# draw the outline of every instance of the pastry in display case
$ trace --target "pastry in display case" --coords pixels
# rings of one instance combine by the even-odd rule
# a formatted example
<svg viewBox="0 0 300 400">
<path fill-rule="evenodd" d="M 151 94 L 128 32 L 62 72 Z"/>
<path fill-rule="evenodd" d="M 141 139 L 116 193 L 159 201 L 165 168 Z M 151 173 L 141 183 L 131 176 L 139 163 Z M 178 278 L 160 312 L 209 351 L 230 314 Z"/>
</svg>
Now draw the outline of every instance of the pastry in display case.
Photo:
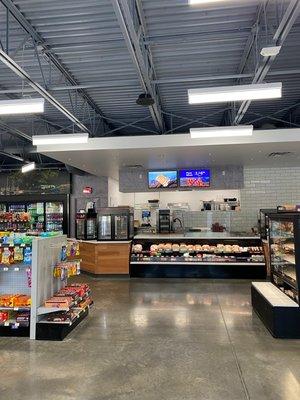
<svg viewBox="0 0 300 400">
<path fill-rule="evenodd" d="M 298 253 L 299 249 L 298 243 L 300 238 L 300 228 L 299 224 L 300 220 L 300 215 L 292 213 L 281 214 L 276 214 L 270 215 L 270 244 L 271 266 L 271 281 L 287 295 L 299 304 L 299 262 L 300 262 Z"/>
</svg>

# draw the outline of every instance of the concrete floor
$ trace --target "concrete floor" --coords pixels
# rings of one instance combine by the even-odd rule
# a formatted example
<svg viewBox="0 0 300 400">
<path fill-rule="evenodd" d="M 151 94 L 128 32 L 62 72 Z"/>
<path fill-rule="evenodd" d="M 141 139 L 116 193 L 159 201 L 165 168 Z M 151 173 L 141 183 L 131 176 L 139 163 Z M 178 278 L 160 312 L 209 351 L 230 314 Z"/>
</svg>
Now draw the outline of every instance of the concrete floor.
<svg viewBox="0 0 300 400">
<path fill-rule="evenodd" d="M 178 400 L 242 400 L 246 399 L 261 400 L 300 400 L 300 340 L 274 340 L 251 310 L 250 302 L 250 282 L 229 281 L 175 280 L 149 280 L 97 281 L 82 275 L 81 280 L 89 281 L 92 287 L 95 305 L 89 317 L 63 342 L 44 342 L 18 338 L 0 338 L 0 399 L 11 400 Z"/>
</svg>

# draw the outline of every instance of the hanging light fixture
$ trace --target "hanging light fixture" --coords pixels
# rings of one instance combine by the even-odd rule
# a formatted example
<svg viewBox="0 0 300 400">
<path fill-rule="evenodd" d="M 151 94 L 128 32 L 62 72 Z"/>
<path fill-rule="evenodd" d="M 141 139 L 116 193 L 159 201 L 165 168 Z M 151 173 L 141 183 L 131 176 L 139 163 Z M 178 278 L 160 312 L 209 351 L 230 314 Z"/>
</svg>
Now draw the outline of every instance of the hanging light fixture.
<svg viewBox="0 0 300 400">
<path fill-rule="evenodd" d="M 188 90 L 189 104 L 200 104 L 224 102 L 232 102 L 239 101 L 256 100 L 276 98 L 282 98 L 282 83 L 280 82 L 278 83 L 252 84 L 246 85 L 240 85 L 219 87 L 215 87 L 191 89 Z"/>
<path fill-rule="evenodd" d="M 239 125 L 237 126 L 214 127 L 204 128 L 190 128 L 190 134 L 192 139 L 200 138 L 204 138 L 227 137 L 250 136 L 253 134 L 253 125 Z"/>
<path fill-rule="evenodd" d="M 45 135 L 36 135 L 32 137 L 32 143 L 34 146 L 43 145 L 49 145 L 70 144 L 80 144 L 87 143 L 89 137 L 88 133 L 75 133 L 71 134 L 67 134 Z"/>
<path fill-rule="evenodd" d="M 29 114 L 44 113 L 44 98 L 37 98 L 33 99 L 29 98 L 21 98 L 23 99 L 5 100 L 0 100 L 0 115 L 10 115 L 25 114 Z"/>
<path fill-rule="evenodd" d="M 35 162 L 29 162 L 31 163 L 27 163 L 22 166 L 21 171 L 22 173 L 26 173 L 35 169 L 36 167 L 36 166 Z"/>
</svg>

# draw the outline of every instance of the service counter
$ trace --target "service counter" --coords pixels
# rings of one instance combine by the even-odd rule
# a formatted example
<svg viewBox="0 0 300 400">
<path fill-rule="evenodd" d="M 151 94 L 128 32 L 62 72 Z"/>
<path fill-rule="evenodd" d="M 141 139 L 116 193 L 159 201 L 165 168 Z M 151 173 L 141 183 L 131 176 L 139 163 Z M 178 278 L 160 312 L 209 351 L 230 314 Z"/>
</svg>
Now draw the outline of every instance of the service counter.
<svg viewBox="0 0 300 400">
<path fill-rule="evenodd" d="M 101 275 L 129 275 L 129 261 L 130 257 L 131 241 L 82 241 L 79 241 L 80 245 L 80 256 L 82 260 L 81 267 L 82 271 L 96 276 Z"/>
</svg>

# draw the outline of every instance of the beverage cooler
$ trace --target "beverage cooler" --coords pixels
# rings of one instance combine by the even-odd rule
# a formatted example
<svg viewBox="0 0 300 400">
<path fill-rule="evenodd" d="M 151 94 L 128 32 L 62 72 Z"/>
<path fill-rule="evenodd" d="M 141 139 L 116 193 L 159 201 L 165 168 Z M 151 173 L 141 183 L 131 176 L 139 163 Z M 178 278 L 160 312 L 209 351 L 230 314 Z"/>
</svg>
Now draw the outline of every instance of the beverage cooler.
<svg viewBox="0 0 300 400">
<path fill-rule="evenodd" d="M 98 215 L 98 240 L 101 241 L 109 240 L 113 241 L 114 240 L 118 241 L 125 240 L 131 240 L 134 235 L 134 212 L 133 208 L 129 207 L 112 207 L 108 208 L 104 208 L 99 210 Z"/>
<path fill-rule="evenodd" d="M 69 195 L 43 195 L 39 196 L 35 195 L 19 196 L 4 196 L 0 201 L 0 231 L 9 231 L 24 232 L 28 231 L 35 232 L 51 231 L 62 232 L 68 235 L 69 225 Z"/>
</svg>

